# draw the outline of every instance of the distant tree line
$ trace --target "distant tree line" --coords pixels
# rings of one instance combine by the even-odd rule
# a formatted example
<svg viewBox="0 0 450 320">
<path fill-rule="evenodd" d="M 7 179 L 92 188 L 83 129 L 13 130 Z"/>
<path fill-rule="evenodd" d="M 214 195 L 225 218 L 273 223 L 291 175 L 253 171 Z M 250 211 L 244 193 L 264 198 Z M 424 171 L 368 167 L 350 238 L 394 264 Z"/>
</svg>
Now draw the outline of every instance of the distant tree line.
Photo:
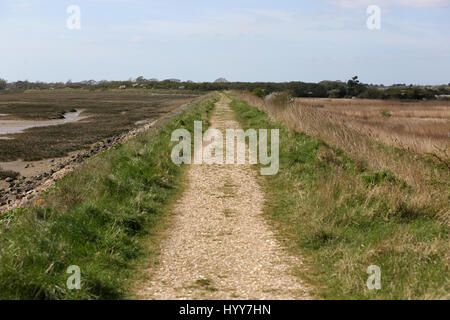
<svg viewBox="0 0 450 320">
<path fill-rule="evenodd" d="M 146 79 L 141 76 L 134 80 L 130 79 L 126 81 L 110 81 L 104 80 L 100 81 L 90 80 L 78 82 L 67 81 L 50 83 L 40 82 L 19 81 L 8 83 L 0 78 L 0 90 L 22 91 L 31 89 L 42 90 L 62 89 L 66 88 L 77 89 L 100 90 L 137 88 L 148 89 L 181 90 L 205 92 L 219 90 L 248 90 L 261 97 L 277 92 L 284 91 L 295 97 L 338 98 L 346 98 L 387 99 L 430 100 L 450 95 L 450 85 L 432 86 L 418 86 L 402 84 L 397 84 L 390 86 L 367 84 L 360 82 L 357 75 L 346 82 L 338 81 L 322 81 L 318 83 L 296 82 L 284 82 L 280 83 L 270 82 L 227 82 L 223 77 L 213 82 L 203 82 L 183 81 L 176 79 L 159 80 L 155 79 Z"/>
</svg>

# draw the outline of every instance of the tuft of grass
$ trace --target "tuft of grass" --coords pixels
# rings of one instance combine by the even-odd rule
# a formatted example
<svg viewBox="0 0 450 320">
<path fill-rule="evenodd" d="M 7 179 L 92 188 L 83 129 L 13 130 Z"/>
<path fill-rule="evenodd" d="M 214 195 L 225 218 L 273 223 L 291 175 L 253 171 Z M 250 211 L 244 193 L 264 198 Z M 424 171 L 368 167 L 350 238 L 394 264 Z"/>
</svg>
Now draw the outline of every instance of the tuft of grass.
<svg viewBox="0 0 450 320">
<path fill-rule="evenodd" d="M 158 132 L 150 131 L 139 135 L 125 144 L 118 146 L 92 159 L 85 165 L 62 180 L 43 198 L 43 205 L 19 209 L 2 216 L 0 220 L 0 299 L 118 299 L 127 296 L 128 281 L 132 276 L 135 263 L 143 258 L 144 249 L 141 240 L 152 236 L 152 230 L 164 220 L 168 206 L 180 185 L 181 167 L 172 163 L 170 154 L 172 149 L 171 134 L 173 130 L 183 127 L 193 132 L 194 120 L 205 119 L 213 107 L 215 99 L 210 97 L 202 100 L 161 127 Z M 65 285 L 68 278 L 67 267 L 77 265 L 81 271 L 81 290 L 71 290 Z"/>
<path fill-rule="evenodd" d="M 204 289 L 205 290 L 214 292 L 219 290 L 213 286 L 213 282 L 211 279 L 207 278 L 202 278 L 204 279 L 200 279 L 196 280 L 195 285 L 199 287 Z"/>
<path fill-rule="evenodd" d="M 394 183 L 394 184 L 398 183 L 402 185 L 403 187 L 407 187 L 407 186 L 406 182 L 402 180 L 397 178 L 390 170 L 384 170 L 380 172 L 374 172 L 368 175 L 364 175 L 362 178 L 365 183 L 369 185 L 377 185 L 384 182 L 389 183 Z"/>
<path fill-rule="evenodd" d="M 229 209 L 230 208 L 225 208 L 223 211 L 224 216 L 228 218 L 233 216 L 233 210 Z"/>
<path fill-rule="evenodd" d="M 0 180 L 4 180 L 8 178 L 17 178 L 19 175 L 19 173 L 14 171 L 8 170 L 2 170 L 1 166 L 0 169 Z"/>
<path fill-rule="evenodd" d="M 354 160 L 341 150 L 330 147 L 323 141 L 300 132 L 290 131 L 282 124 L 270 120 L 267 114 L 241 101 L 234 100 L 231 105 L 244 129 L 253 128 L 280 129 L 280 169 L 278 175 L 265 177 L 263 184 L 267 195 L 265 213 L 284 236 L 289 239 L 289 246 L 293 253 L 301 255 L 305 258 L 307 267 L 299 269 L 299 274 L 315 288 L 315 294 L 328 299 L 449 299 L 449 274 L 448 254 L 450 250 L 448 225 L 442 217 L 448 210 L 448 206 L 439 202 L 429 203 L 417 198 L 416 187 L 405 187 L 405 183 L 391 172 L 373 170 L 367 164 Z M 378 265 L 381 270 L 382 290 L 369 290 L 365 284 L 369 276 L 366 271 L 370 265 Z"/>
<path fill-rule="evenodd" d="M 212 284 L 212 280 L 210 279 L 198 279 L 197 281 L 196 279 L 196 284 L 200 286 L 207 287 L 205 286 L 210 286 Z"/>
<path fill-rule="evenodd" d="M 392 115 L 389 111 L 389 110 L 384 109 L 380 111 L 381 116 L 385 117 L 386 118 L 391 118 L 392 116 Z"/>
</svg>

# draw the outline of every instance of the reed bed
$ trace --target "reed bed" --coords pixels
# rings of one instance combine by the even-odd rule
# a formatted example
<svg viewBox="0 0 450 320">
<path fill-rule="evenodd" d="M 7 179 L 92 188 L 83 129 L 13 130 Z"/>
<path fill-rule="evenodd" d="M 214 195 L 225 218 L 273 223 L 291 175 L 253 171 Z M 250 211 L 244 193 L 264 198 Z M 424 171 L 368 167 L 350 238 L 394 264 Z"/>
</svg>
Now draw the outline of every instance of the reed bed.
<svg viewBox="0 0 450 320">
<path fill-rule="evenodd" d="M 292 99 L 286 94 L 274 94 L 262 99 L 250 93 L 239 93 L 240 98 L 249 104 L 267 113 L 271 118 L 281 122 L 290 130 L 296 132 L 303 132 L 311 136 L 319 138 L 334 148 L 340 149 L 358 162 L 362 168 L 367 167 L 376 170 L 389 170 L 415 188 L 413 198 L 419 207 L 429 206 L 439 208 L 441 219 L 450 224 L 450 209 L 448 205 L 450 196 L 449 140 L 446 131 L 450 132 L 449 102 L 417 103 L 402 103 L 395 101 L 381 101 L 322 99 Z M 425 125 L 415 127 L 421 129 L 414 132 L 415 123 L 420 116 L 424 118 L 436 118 L 431 126 Z M 393 117 L 405 119 L 402 128 L 396 127 L 391 121 Z M 361 120 L 365 116 L 371 120 Z M 430 134 L 426 134 L 429 129 Z"/>
</svg>

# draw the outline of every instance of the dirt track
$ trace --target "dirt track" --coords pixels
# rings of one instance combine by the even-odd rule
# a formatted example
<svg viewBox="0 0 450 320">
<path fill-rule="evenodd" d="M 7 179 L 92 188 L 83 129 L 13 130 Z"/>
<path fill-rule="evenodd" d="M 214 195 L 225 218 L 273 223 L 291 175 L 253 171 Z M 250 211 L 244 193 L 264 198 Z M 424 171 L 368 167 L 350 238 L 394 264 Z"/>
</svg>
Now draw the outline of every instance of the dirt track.
<svg viewBox="0 0 450 320">
<path fill-rule="evenodd" d="M 288 255 L 280 246 L 274 234 L 262 216 L 265 195 L 258 184 L 256 173 L 249 165 L 191 165 L 188 174 L 188 186 L 174 208 L 175 219 L 167 239 L 162 245 L 160 261 L 155 270 L 148 270 L 150 280 L 144 286 L 138 294 L 143 299 L 308 299 L 307 289 L 293 274 L 293 266 L 301 268 L 301 261 Z M 222 130 L 241 127 L 235 120 L 227 98 L 223 96 L 217 104 L 211 119 L 212 127 Z"/>
</svg>

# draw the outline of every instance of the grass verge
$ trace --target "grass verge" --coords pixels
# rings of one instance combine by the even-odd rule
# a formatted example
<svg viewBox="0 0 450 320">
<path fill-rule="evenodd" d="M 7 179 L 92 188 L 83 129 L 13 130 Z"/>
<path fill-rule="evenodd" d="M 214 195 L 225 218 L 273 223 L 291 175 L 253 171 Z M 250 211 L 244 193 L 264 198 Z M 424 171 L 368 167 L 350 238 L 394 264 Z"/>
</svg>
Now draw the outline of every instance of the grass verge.
<svg viewBox="0 0 450 320">
<path fill-rule="evenodd" d="M 214 106 L 215 98 L 209 96 L 177 116 L 156 132 L 147 132 L 94 158 L 59 182 L 44 198 L 41 205 L 16 210 L 1 217 L 0 224 L 0 299 L 119 299 L 128 296 L 129 280 L 135 270 L 136 262 L 143 258 L 145 250 L 143 244 L 163 221 L 171 201 L 178 191 L 181 181 L 182 168 L 172 163 L 170 155 L 174 142 L 170 142 L 172 130 L 179 128 L 185 128 L 193 132 L 193 121 L 202 119 L 207 128 L 207 116 Z M 68 266 L 77 265 L 81 271 L 81 290 L 69 290 L 66 283 L 71 274 L 66 273 Z"/>
<path fill-rule="evenodd" d="M 265 113 L 243 102 L 234 100 L 231 105 L 244 129 L 273 128 L 280 130 L 280 169 L 277 175 L 267 177 L 264 182 L 267 198 L 265 209 L 267 215 L 290 241 L 290 249 L 306 258 L 308 268 L 299 269 L 299 274 L 313 286 L 316 295 L 328 299 L 449 299 L 449 228 L 442 216 L 443 209 L 438 203 L 434 206 L 422 206 L 413 197 L 413 188 L 387 170 L 382 172 L 372 171 L 358 161 L 354 161 L 342 151 L 330 147 L 324 142 L 301 133 L 288 131 L 284 125 L 270 121 Z M 378 265 L 381 270 L 381 290 L 368 290 L 366 283 L 370 275 L 365 272 L 370 265 Z"/>
</svg>

